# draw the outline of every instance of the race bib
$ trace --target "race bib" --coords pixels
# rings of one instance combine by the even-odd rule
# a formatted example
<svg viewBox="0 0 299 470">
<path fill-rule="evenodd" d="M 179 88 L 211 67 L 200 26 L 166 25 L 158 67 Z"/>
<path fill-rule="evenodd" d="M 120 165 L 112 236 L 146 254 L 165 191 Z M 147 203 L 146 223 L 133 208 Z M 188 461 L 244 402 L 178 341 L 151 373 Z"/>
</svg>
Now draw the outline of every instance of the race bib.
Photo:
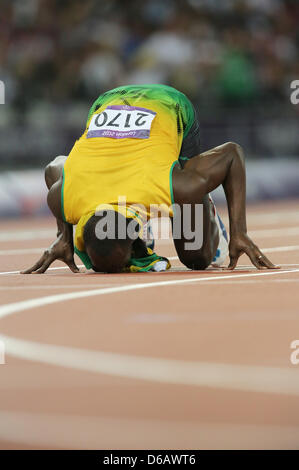
<svg viewBox="0 0 299 470">
<path fill-rule="evenodd" d="M 152 122 L 157 113 L 151 110 L 139 107 L 133 107 L 125 105 L 113 105 L 107 107 L 105 110 L 98 114 L 93 115 L 88 128 L 87 138 L 101 137 L 120 138 L 132 138 L 145 139 L 149 138 Z"/>
</svg>

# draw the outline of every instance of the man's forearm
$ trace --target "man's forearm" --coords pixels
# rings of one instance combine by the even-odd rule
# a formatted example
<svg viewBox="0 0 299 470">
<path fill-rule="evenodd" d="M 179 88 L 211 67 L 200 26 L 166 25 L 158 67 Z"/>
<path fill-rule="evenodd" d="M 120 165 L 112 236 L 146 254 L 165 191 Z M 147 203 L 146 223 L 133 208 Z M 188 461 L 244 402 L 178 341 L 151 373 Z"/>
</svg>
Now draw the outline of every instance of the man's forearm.
<svg viewBox="0 0 299 470">
<path fill-rule="evenodd" d="M 246 214 L 246 175 L 244 157 L 242 149 L 238 144 L 234 148 L 230 165 L 228 169 L 227 174 L 223 182 L 223 187 L 225 192 L 227 203 L 229 216 L 230 230 L 230 235 L 232 236 L 239 233 L 247 233 Z"/>
<path fill-rule="evenodd" d="M 61 220 L 56 218 L 57 226 L 57 236 L 58 238 L 61 234 L 64 241 L 72 245 L 73 247 L 73 226 L 70 224 Z"/>
<path fill-rule="evenodd" d="M 62 217 L 60 197 L 61 193 L 61 182 L 57 181 L 50 187 L 47 198 L 47 202 L 50 209 L 56 220 L 57 226 L 57 237 L 61 236 L 65 242 L 69 244 L 73 248 L 73 229 L 72 225 L 64 221 Z"/>
<path fill-rule="evenodd" d="M 57 226 L 57 237 L 63 235 L 64 240 L 72 242 L 73 238 L 73 230 L 72 226 L 63 220 L 61 206 L 61 191 L 62 179 L 56 181 L 49 187 L 49 191 L 47 196 L 47 200 L 48 206 L 56 220 Z"/>
<path fill-rule="evenodd" d="M 246 178 L 244 158 L 243 152 L 241 148 L 237 143 L 229 142 L 201 154 L 199 159 L 192 161 L 192 158 L 188 163 L 188 167 L 195 170 L 204 180 L 205 193 L 209 193 L 222 184 L 225 192 L 228 208 L 230 224 L 230 233 L 233 234 L 246 232 Z"/>
</svg>

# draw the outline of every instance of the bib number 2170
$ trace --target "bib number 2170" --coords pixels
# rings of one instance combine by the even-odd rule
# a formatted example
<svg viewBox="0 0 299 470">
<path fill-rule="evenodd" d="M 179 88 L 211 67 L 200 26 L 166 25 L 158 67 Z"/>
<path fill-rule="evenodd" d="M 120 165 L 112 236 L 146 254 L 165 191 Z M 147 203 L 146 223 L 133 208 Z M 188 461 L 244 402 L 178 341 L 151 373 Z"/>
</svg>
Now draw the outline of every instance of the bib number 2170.
<svg viewBox="0 0 299 470">
<path fill-rule="evenodd" d="M 103 137 L 116 138 L 133 138 L 144 139 L 149 138 L 152 123 L 156 115 L 156 112 L 145 108 L 127 106 L 125 105 L 113 105 L 111 106 L 107 106 L 105 110 L 98 114 L 93 115 L 88 128 L 87 134 L 87 138 Z"/>
</svg>

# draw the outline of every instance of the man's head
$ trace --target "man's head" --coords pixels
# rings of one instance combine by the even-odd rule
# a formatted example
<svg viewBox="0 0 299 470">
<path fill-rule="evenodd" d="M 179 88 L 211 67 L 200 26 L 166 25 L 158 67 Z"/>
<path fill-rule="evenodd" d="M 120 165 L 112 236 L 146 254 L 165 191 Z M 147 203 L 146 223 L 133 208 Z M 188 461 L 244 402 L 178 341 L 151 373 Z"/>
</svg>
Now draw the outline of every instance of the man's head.
<svg viewBox="0 0 299 470">
<path fill-rule="evenodd" d="M 117 212 L 108 210 L 103 212 L 98 215 L 93 215 L 87 222 L 84 228 L 83 237 L 86 251 L 92 263 L 94 271 L 112 273 L 121 272 L 123 268 L 127 265 L 131 257 L 133 240 L 128 234 L 128 224 L 132 229 L 132 223 L 136 227 L 135 231 L 137 232 L 139 228 L 138 223 L 126 218 Z"/>
</svg>

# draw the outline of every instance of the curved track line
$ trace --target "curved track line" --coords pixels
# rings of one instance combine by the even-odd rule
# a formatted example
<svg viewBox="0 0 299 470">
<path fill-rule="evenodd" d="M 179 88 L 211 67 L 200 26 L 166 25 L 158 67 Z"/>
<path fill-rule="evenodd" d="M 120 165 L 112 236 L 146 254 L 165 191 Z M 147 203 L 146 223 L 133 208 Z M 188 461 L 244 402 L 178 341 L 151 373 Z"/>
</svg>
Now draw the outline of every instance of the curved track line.
<svg viewBox="0 0 299 470">
<path fill-rule="evenodd" d="M 262 251 L 265 253 L 280 252 L 299 251 L 299 245 L 293 245 L 291 246 L 282 246 L 266 248 L 262 248 Z M 36 249 L 19 249 L 15 250 L 0 250 L 0 255 L 22 254 L 33 253 Z M 57 270 L 68 269 L 68 267 L 66 266 L 60 266 L 58 267 L 52 267 L 48 268 L 48 272 L 50 270 Z M 19 271 L 11 271 L 7 272 L 0 272 L 0 275 L 18 274 L 21 272 Z M 172 256 L 167 258 L 170 260 L 177 260 L 179 256 Z M 41 253 L 44 248 L 41 248 L 36 252 Z M 84 267 L 84 265 L 80 264 L 82 265 L 76 265 L 79 267 Z"/>
<path fill-rule="evenodd" d="M 137 356 L 99 351 L 89 351 L 84 349 L 38 343 L 6 337 L 2 337 L 5 343 L 7 353 L 25 360 L 35 361 L 56 366 L 69 368 L 87 372 L 97 373 L 132 379 L 171 384 L 218 388 L 263 393 L 275 393 L 287 395 L 299 396 L 299 378 L 298 371 L 294 368 L 254 366 L 206 362 L 200 362 Z"/>
<path fill-rule="evenodd" d="M 299 374 L 295 368 L 288 368 L 242 365 L 208 362 L 202 362 L 157 358 L 130 355 L 97 351 L 39 343 L 2 336 L 8 354 L 27 360 L 88 372 L 97 373 L 126 378 L 171 384 L 207 387 L 264 393 L 272 393 L 299 396 Z"/>
<path fill-rule="evenodd" d="M 279 275 L 299 272 L 299 269 L 293 269 L 291 270 L 279 270 L 242 274 L 238 274 L 203 277 L 197 277 L 193 278 L 151 282 L 146 283 L 130 284 L 129 285 L 95 289 L 96 290 L 74 292 L 41 297 L 4 305 L 0 306 L 0 319 L 8 315 L 33 308 L 44 306 L 59 302 L 94 296 L 128 291 L 156 287 L 160 287 L 184 284 L 201 282 L 206 281 L 210 282 L 229 279 L 263 276 Z"/>
<path fill-rule="evenodd" d="M 232 389 L 244 391 L 285 394 L 299 396 L 299 376 L 296 369 L 285 368 L 254 366 L 175 360 L 134 356 L 81 349 L 38 343 L 2 336 L 8 354 L 27 360 L 35 361 L 62 367 L 67 367 L 95 373 L 101 373 L 114 376 L 165 383 Z M 299 268 L 294 270 L 276 271 L 261 273 L 240 274 L 167 281 L 162 281 L 100 289 L 48 296 L 0 306 L 0 318 L 22 311 L 41 306 L 68 300 L 146 288 L 216 280 L 282 274 L 299 272 Z"/>
<path fill-rule="evenodd" d="M 0 234 L 0 242 L 13 241 L 27 240 L 31 241 L 37 239 L 47 239 L 55 236 L 55 229 L 47 229 L 25 230 L 16 230 L 18 229 L 11 231 L 2 231 Z"/>
<path fill-rule="evenodd" d="M 294 245 L 296 246 L 281 246 L 277 247 L 263 248 L 262 251 L 266 253 L 279 252 L 297 251 L 299 251 L 299 245 Z"/>
<path fill-rule="evenodd" d="M 29 248 L 25 249 L 21 248 L 22 249 L 8 249 L 0 250 L 0 255 L 4 256 L 13 255 L 18 255 L 37 254 L 41 254 L 45 248 Z"/>
<path fill-rule="evenodd" d="M 59 266 L 57 267 L 51 267 L 47 269 L 47 271 L 52 270 L 60 270 L 69 269 L 69 267 L 67 266 Z M 19 276 L 20 272 L 20 271 L 10 271 L 6 272 L 0 272 L 0 275 L 5 275 L 18 274 Z M 80 268 L 85 268 L 85 266 L 81 264 L 77 264 L 77 267 Z"/>
<path fill-rule="evenodd" d="M 271 229 L 257 230 L 248 230 L 250 237 L 256 237 L 258 238 L 263 237 L 267 238 L 268 237 L 273 238 L 283 236 L 292 236 L 299 235 L 299 227 L 295 227 L 275 228 Z"/>
</svg>

